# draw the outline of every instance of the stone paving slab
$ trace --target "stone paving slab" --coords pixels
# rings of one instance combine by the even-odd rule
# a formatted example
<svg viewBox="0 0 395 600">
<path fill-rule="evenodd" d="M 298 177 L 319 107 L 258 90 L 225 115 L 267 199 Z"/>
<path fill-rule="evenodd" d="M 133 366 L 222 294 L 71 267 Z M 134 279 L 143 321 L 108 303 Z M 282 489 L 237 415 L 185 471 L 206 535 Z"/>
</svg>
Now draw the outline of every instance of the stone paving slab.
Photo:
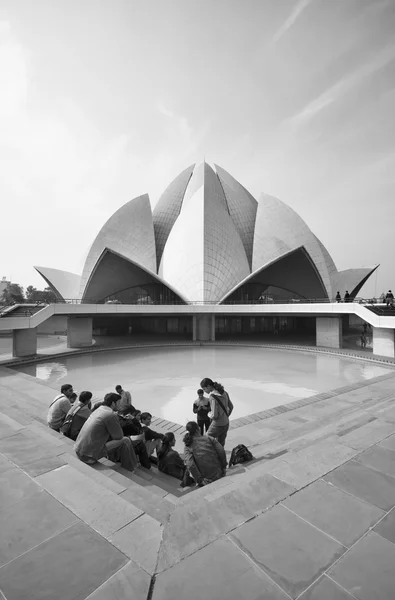
<svg viewBox="0 0 395 600">
<path fill-rule="evenodd" d="M 354 460 L 350 461 L 328 474 L 324 477 L 325 481 L 329 482 L 341 489 L 387 512 L 395 506 L 395 479 L 368 467 Z"/>
<path fill-rule="evenodd" d="M 356 597 L 351 595 L 347 591 L 342 588 L 335 582 L 325 575 L 324 575 L 304 593 L 300 596 L 298 600 L 351 600 Z"/>
<path fill-rule="evenodd" d="M 8 468 L 0 474 L 0 507 L 4 509 L 22 500 L 31 496 L 40 490 L 40 486 L 27 475 L 14 466 L 12 468 Z"/>
<path fill-rule="evenodd" d="M 394 433 L 394 424 L 385 422 L 380 419 L 378 419 L 373 422 L 367 424 L 343 436 L 339 440 L 340 442 L 349 446 L 357 450 L 361 451 L 366 449 Z"/>
<path fill-rule="evenodd" d="M 377 445 L 380 447 L 387 448 L 393 450 L 395 450 L 395 434 L 388 437 L 382 441 Z"/>
<path fill-rule="evenodd" d="M 327 572 L 336 582 L 360 600 L 393 600 L 395 589 L 395 545 L 373 532 L 370 532 Z"/>
<path fill-rule="evenodd" d="M 85 598 L 118 570 L 127 563 L 127 557 L 118 550 L 84 523 L 77 523 L 20 556 L 0 569 L 1 588 L 7 600 L 21 600 L 27 598 L 31 600 L 60 600 L 81 599 Z"/>
<path fill-rule="evenodd" d="M 395 544 L 395 512 L 393 509 L 372 529 L 378 534 Z"/>
<path fill-rule="evenodd" d="M 355 459 L 365 465 L 395 478 L 395 451 L 377 445 L 370 448 L 364 452 L 358 455 Z"/>
<path fill-rule="evenodd" d="M 162 538 L 162 527 L 156 520 L 145 514 L 138 518 L 113 534 L 109 539 L 110 542 L 149 574 L 152 575 L 155 573 L 159 548 Z"/>
<path fill-rule="evenodd" d="M 345 547 L 306 522 L 282 506 L 276 506 L 262 515 L 238 528 L 231 535 L 240 548 L 258 565 L 292 598 L 296 598 L 304 591 L 329 567 L 346 551 Z"/>
<path fill-rule="evenodd" d="M 78 521 L 77 517 L 58 502 L 46 492 L 40 488 L 37 492 L 20 501 L 0 510 L 0 567 L 24 553 Z"/>
<path fill-rule="evenodd" d="M 131 561 L 130 561 L 105 582 L 100 588 L 87 597 L 87 600 L 124 600 L 127 598 L 131 600 L 146 600 L 148 596 L 151 581 L 151 577 L 143 570 Z"/>
<path fill-rule="evenodd" d="M 158 571 L 166 570 L 189 555 L 250 519 L 275 504 L 295 491 L 293 487 L 267 474 L 243 486 L 241 482 L 238 488 L 227 491 L 210 501 L 203 496 L 196 498 L 193 494 L 193 501 L 176 507 L 164 529 L 163 536 L 163 541 L 159 552 Z"/>
<path fill-rule="evenodd" d="M 183 598 L 196 599 L 208 598 L 212 600 L 261 600 L 289 600 L 289 597 L 230 540 L 226 537 L 222 537 L 178 564 L 172 569 L 157 576 L 153 592 L 152 600 L 174 600 Z"/>
<path fill-rule="evenodd" d="M 286 507 L 311 524 L 329 535 L 345 546 L 350 547 L 359 539 L 385 515 L 384 511 L 346 493 L 332 485 L 322 480 L 318 480 L 282 502 Z"/>
<path fill-rule="evenodd" d="M 289 454 L 284 457 L 270 468 L 268 472 L 298 489 L 299 489 L 314 481 L 345 462 L 356 454 L 354 450 L 340 444 L 322 442 L 295 453 Z"/>
<path fill-rule="evenodd" d="M 121 493 L 120 496 L 121 497 L 153 518 L 158 522 L 162 524 L 166 523 L 169 519 L 170 515 L 175 509 L 175 504 L 174 504 L 164 497 L 160 499 L 153 497 L 150 492 L 145 492 L 140 489 L 128 488 L 126 491 Z"/>
<path fill-rule="evenodd" d="M 123 527 L 141 515 L 142 511 L 134 507 L 125 500 L 88 478 L 71 466 L 67 465 L 53 471 L 37 477 L 36 481 L 70 510 L 94 529 L 106 537 L 110 536 Z"/>
</svg>

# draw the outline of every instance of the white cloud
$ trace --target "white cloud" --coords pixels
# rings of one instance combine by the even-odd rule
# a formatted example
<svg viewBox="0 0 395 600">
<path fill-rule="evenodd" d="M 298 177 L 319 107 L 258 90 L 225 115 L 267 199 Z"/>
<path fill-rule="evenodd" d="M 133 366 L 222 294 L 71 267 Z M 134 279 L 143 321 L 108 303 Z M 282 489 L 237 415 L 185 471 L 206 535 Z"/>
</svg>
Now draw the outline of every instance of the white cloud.
<svg viewBox="0 0 395 600">
<path fill-rule="evenodd" d="M 284 22 L 278 29 L 273 36 L 272 41 L 273 44 L 276 44 L 283 36 L 294 24 L 306 8 L 310 5 L 313 0 L 300 0 L 296 4 L 288 17 Z"/>
<path fill-rule="evenodd" d="M 291 118 L 290 122 L 293 127 L 296 128 L 306 123 L 322 111 L 323 109 L 332 104 L 354 89 L 360 83 L 395 60 L 395 45 L 390 45 L 385 48 L 377 55 L 354 71 L 342 78 L 314 100 L 306 105 L 300 112 Z"/>
</svg>

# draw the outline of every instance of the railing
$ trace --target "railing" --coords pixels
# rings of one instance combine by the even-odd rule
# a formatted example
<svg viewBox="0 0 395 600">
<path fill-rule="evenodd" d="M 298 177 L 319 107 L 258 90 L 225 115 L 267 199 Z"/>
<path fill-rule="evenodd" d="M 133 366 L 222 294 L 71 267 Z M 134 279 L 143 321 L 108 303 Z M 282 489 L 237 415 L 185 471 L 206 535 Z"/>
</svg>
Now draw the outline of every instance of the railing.
<svg viewBox="0 0 395 600">
<path fill-rule="evenodd" d="M 140 299 L 136 301 L 131 301 L 127 303 L 123 303 L 119 301 L 107 301 L 91 299 L 84 299 L 83 303 L 80 299 L 66 299 L 63 301 L 58 300 L 50 304 L 84 304 L 118 306 L 116 305 L 151 306 L 185 306 L 189 305 L 206 306 L 252 305 L 307 304 L 322 304 L 337 303 L 335 299 L 321 298 L 293 298 L 283 299 L 270 297 L 257 300 L 225 301 L 220 304 L 216 301 L 188 301 L 190 302 L 176 301 L 168 302 Z M 381 304 L 376 298 L 367 299 L 360 297 L 348 300 L 349 302 L 372 305 Z M 16 305 L 15 308 L 19 307 L 29 309 L 27 305 Z M 39 306 L 40 310 L 48 305 L 44 303 Z M 37 305 L 31 305 L 34 309 Z M 344 304 L 344 301 L 339 302 Z"/>
<path fill-rule="evenodd" d="M 267 305 L 287 305 L 310 304 L 321 304 L 338 303 L 335 299 L 321 298 L 308 298 L 298 299 L 294 298 L 284 299 L 273 298 L 269 297 L 258 300 L 225 301 L 220 304 L 215 301 L 190 301 L 187 303 L 181 301 L 165 302 L 148 300 L 144 302 L 140 300 L 126 304 L 116 301 L 107 302 L 90 299 L 85 299 L 82 303 L 80 299 L 65 299 L 65 301 L 57 301 L 50 304 L 76 304 L 110 306 L 188 306 L 223 306 L 252 305 L 256 306 Z M 30 317 L 49 305 L 45 303 L 37 304 L 29 304 L 17 304 L 0 307 L 0 317 Z M 382 309 L 382 314 L 386 314 L 385 305 L 374 298 L 368 299 L 358 297 L 349 301 L 355 303 L 368 305 L 374 307 L 379 311 Z"/>
<path fill-rule="evenodd" d="M 375 314 L 379 316 L 395 316 L 395 305 L 393 304 L 383 304 L 379 305 L 372 305 L 367 307 Z"/>
<path fill-rule="evenodd" d="M 26 303 L 22 304 L 10 304 L 6 306 L 0 308 L 0 318 L 11 317 L 30 317 L 32 316 L 47 305 L 43 303 L 37 304 L 33 304 Z"/>
</svg>

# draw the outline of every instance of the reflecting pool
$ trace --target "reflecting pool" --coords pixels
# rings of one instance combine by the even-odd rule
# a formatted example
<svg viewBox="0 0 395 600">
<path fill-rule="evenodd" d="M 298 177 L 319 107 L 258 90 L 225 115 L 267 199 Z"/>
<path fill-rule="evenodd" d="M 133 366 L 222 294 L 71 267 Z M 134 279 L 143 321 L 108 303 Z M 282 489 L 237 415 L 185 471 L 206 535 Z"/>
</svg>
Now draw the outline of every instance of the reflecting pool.
<svg viewBox="0 0 395 600">
<path fill-rule="evenodd" d="M 17 370 L 38 378 L 59 389 L 63 383 L 72 383 L 76 391 L 91 390 L 95 399 L 102 399 L 104 394 L 114 390 L 115 385 L 120 384 L 127 390 L 131 391 L 133 404 L 141 410 L 150 412 L 156 416 L 183 424 L 194 417 L 192 407 L 201 379 L 207 377 L 222 383 L 229 392 L 235 407 L 232 418 L 240 417 L 346 385 L 370 379 L 388 372 L 387 368 L 374 364 L 336 356 L 249 347 L 182 347 L 131 349 L 109 351 L 63 358 L 18 368 Z"/>
</svg>

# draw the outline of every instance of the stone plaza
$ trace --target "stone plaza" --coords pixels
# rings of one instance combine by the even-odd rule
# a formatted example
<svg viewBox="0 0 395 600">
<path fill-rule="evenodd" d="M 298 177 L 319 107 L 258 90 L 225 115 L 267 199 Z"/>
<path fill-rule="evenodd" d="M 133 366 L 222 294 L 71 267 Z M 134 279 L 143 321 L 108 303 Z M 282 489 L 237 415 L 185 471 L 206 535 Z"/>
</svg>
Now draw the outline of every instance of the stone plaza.
<svg viewBox="0 0 395 600">
<path fill-rule="evenodd" d="M 5 600 L 42 599 L 120 600 L 127 597 L 139 600 L 170 600 L 176 598 L 246 599 L 357 600 L 393 600 L 395 587 L 395 417 L 394 396 L 395 370 L 365 383 L 354 384 L 233 421 L 225 449 L 244 442 L 253 452 L 255 461 L 230 468 L 226 477 L 203 488 L 184 492 L 164 474 L 139 468 L 131 474 L 103 458 L 94 468 L 81 463 L 74 454 L 71 441 L 47 428 L 44 414 L 56 391 L 39 381 L 5 367 L 0 367 L 0 495 L 1 501 L 0 588 Z M 174 431 L 180 451 L 184 426 L 157 419 L 152 423 L 158 431 Z"/>
</svg>

